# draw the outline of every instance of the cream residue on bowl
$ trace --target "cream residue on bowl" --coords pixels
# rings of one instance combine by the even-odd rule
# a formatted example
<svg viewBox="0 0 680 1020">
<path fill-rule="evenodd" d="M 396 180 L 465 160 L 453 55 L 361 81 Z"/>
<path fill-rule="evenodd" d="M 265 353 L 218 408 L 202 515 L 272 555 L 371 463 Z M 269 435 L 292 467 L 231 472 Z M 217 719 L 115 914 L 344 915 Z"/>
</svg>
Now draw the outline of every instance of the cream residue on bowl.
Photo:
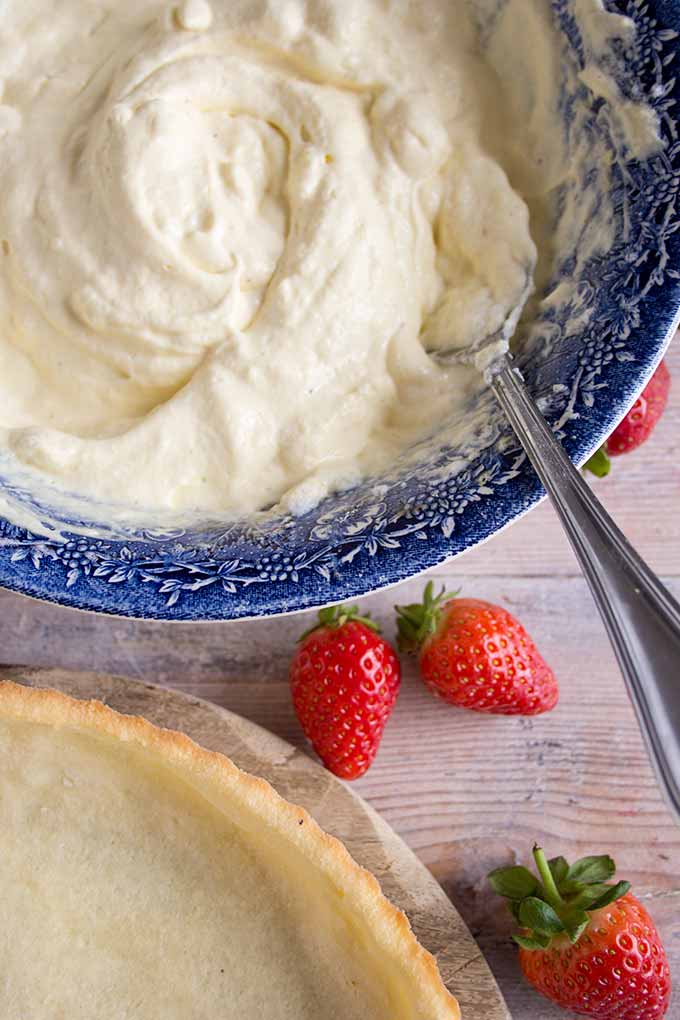
<svg viewBox="0 0 680 1020">
<path fill-rule="evenodd" d="M 0 31 L 0 440 L 5 457 L 34 480 L 122 508 L 249 512 L 280 502 L 296 511 L 315 505 L 326 493 L 386 468 L 400 452 L 460 414 L 480 381 L 473 368 L 436 364 L 427 353 L 442 347 L 465 347 L 498 330 L 522 297 L 537 261 L 529 216 L 538 241 L 548 198 L 569 175 L 555 107 L 563 48 L 543 0 L 464 3 L 436 0 L 189 0 L 174 4 L 148 0 L 6 0 Z M 610 39 L 631 32 L 629 21 L 606 14 L 598 0 L 579 0 L 575 7 L 594 57 L 582 76 L 585 85 L 607 100 L 640 153 L 655 133 L 648 111 L 622 99 L 598 62 Z M 559 229 L 580 230 L 583 256 L 610 242 L 601 216 L 589 239 L 586 209 Z"/>
</svg>

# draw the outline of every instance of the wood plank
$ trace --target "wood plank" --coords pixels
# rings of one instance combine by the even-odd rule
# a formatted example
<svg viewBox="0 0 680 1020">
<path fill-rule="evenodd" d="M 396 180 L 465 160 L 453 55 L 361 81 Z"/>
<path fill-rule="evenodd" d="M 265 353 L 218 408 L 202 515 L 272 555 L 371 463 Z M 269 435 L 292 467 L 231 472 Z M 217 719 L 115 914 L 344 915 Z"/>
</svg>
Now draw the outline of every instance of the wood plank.
<svg viewBox="0 0 680 1020">
<path fill-rule="evenodd" d="M 313 614 L 246 622 L 199 624 L 176 624 L 118 619 L 64 609 L 0 592 L 0 663 L 15 663 L 29 658 L 31 665 L 51 665 L 83 670 L 96 665 L 96 669 L 188 688 L 197 683 L 204 693 L 211 689 L 217 701 L 224 684 L 233 680 L 258 683 L 284 681 L 291 649 Z M 456 561 L 437 571 L 437 582 L 452 588 L 463 586 L 464 594 L 503 603 L 522 620 L 561 675 L 568 677 L 575 672 L 586 643 L 589 665 L 597 674 L 619 676 L 584 581 L 579 577 L 544 579 L 466 574 Z M 409 602 L 419 597 L 425 583 L 423 578 L 409 581 L 394 589 L 367 596 L 361 603 L 380 622 L 387 637 L 394 637 L 394 602 Z M 672 591 L 679 591 L 679 578 L 664 578 Z"/>
<path fill-rule="evenodd" d="M 488 896 L 483 876 L 493 867 L 526 857 L 534 838 L 572 857 L 588 852 L 612 851 L 622 872 L 648 901 L 668 945 L 672 967 L 680 974 L 680 835 L 661 800 L 618 671 L 582 578 L 533 579 L 485 576 L 465 579 L 468 594 L 503 602 L 525 622 L 561 681 L 561 701 L 554 713 L 534 719 L 508 719 L 476 716 L 438 703 L 423 688 L 411 663 L 406 666 L 402 693 L 375 765 L 355 786 L 428 865 L 462 913 L 490 961 L 517 1020 L 549 1020 L 554 1014 L 520 984 L 502 905 Z M 21 629 L 34 658 L 70 666 L 91 664 L 189 690 L 242 714 L 301 747 L 306 746 L 291 707 L 286 678 L 287 664 L 294 639 L 306 623 L 304 618 L 209 626 L 144 624 L 69 613 L 77 629 L 69 631 L 44 621 L 33 631 L 36 613 L 27 614 Z M 397 593 L 377 593 L 363 602 L 392 634 L 392 599 L 411 600 L 421 591 L 423 580 L 408 581 Z M 462 580 L 455 564 L 441 575 L 449 586 Z M 680 579 L 668 579 L 669 586 L 680 597 Z M 22 644 L 10 635 L 13 652 Z M 680 1006 L 669 1016 L 680 1019 Z"/>
</svg>

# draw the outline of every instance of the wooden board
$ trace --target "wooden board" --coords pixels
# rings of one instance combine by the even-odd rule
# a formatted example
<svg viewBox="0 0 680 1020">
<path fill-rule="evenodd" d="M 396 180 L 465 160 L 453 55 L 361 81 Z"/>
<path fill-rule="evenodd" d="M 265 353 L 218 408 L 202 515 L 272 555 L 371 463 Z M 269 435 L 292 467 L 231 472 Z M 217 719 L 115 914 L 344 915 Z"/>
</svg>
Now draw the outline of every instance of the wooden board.
<svg viewBox="0 0 680 1020">
<path fill-rule="evenodd" d="M 444 981 L 459 1000 L 465 1020 L 509 1020 L 509 1015 L 493 976 L 466 925 L 436 881 L 406 845 L 366 802 L 299 750 L 254 723 L 200 699 L 153 685 L 91 673 L 76 673 L 60 670 L 30 670 L 18 668 L 0 669 L 0 679 L 10 679 L 33 686 L 57 688 L 78 698 L 97 698 L 120 712 L 144 716 L 161 727 L 184 731 L 203 746 L 226 754 L 245 770 L 266 777 L 284 797 L 305 807 L 324 829 L 342 840 L 356 860 L 375 874 L 388 898 L 406 912 L 421 943 L 436 955 Z"/>
</svg>

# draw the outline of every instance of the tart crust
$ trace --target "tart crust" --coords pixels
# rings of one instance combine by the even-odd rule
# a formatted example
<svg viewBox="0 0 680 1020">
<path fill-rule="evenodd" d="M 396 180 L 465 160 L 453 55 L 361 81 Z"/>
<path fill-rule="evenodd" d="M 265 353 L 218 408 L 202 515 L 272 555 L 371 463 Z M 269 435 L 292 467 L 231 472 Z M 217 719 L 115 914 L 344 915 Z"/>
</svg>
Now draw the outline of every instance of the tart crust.
<svg viewBox="0 0 680 1020">
<path fill-rule="evenodd" d="M 459 1004 L 444 986 L 434 957 L 419 944 L 405 915 L 385 898 L 375 877 L 357 864 L 340 841 L 324 832 L 304 809 L 281 798 L 267 781 L 242 771 L 226 756 L 202 748 L 183 733 L 158 728 L 143 718 L 123 715 L 96 701 L 79 701 L 55 690 L 30 688 L 4 680 L 0 684 L 0 718 L 82 734 L 90 734 L 112 746 L 124 744 L 139 750 L 157 766 L 166 768 L 208 800 L 212 807 L 229 816 L 251 821 L 296 850 L 306 866 L 330 882 L 342 898 L 343 910 L 369 931 L 375 949 L 387 965 L 383 973 L 398 975 L 399 1020 L 460 1020 Z M 384 1020 L 398 1020 L 394 1014 Z"/>
</svg>

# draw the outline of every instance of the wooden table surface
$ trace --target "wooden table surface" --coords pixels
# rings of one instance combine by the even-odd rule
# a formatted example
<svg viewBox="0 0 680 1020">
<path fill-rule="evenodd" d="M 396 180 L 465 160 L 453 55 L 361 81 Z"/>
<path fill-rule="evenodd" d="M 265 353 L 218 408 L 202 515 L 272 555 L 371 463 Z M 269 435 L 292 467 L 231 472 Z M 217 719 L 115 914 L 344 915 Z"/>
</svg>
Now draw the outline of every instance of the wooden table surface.
<svg viewBox="0 0 680 1020">
<path fill-rule="evenodd" d="M 466 919 L 495 972 L 516 1020 L 553 1020 L 566 1015 L 543 1001 L 521 983 L 504 908 L 488 892 L 484 875 L 494 867 L 526 859 L 534 839 L 542 842 L 550 853 L 573 857 L 589 852 L 611 852 L 655 918 L 665 940 L 678 990 L 668 1017 L 680 1020 L 680 833 L 660 797 L 610 648 L 575 562 L 549 506 L 543 505 L 503 534 L 433 573 L 446 586 L 462 586 L 466 594 L 503 603 L 527 625 L 562 684 L 560 703 L 554 712 L 536 719 L 482 717 L 439 704 L 424 690 L 411 666 L 406 667 L 402 693 L 374 766 L 355 786 L 424 860 Z M 307 620 L 300 617 L 232 624 L 176 625 L 109 619 L 38 603 L 0 590 L 0 663 L 96 670 L 159 682 L 207 698 L 263 725 L 295 744 L 304 745 L 289 699 L 286 676 L 291 647 Z M 637 548 L 680 597 L 680 341 L 667 356 L 676 381 L 670 408 L 652 440 L 638 453 L 616 462 L 613 477 L 597 483 L 597 492 Z M 422 578 L 363 600 L 390 636 L 393 632 L 393 603 L 414 600 L 423 588 Z"/>
</svg>

